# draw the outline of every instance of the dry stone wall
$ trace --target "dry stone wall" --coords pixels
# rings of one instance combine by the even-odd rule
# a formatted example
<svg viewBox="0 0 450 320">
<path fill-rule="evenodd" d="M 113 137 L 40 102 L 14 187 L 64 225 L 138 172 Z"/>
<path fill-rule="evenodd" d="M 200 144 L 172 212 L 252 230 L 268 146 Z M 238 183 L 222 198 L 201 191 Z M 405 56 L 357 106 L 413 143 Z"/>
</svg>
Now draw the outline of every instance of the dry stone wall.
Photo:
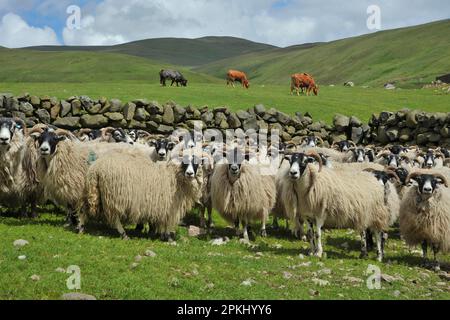
<svg viewBox="0 0 450 320">
<path fill-rule="evenodd" d="M 190 106 L 182 106 L 173 102 L 161 103 L 140 99 L 129 102 L 123 102 L 117 99 L 102 98 L 95 100 L 85 96 L 73 96 L 63 100 L 48 96 L 39 97 L 26 94 L 19 96 L 0 94 L 0 116 L 22 118 L 29 127 L 39 123 L 45 123 L 72 130 L 83 128 L 98 128 L 109 126 L 133 129 L 141 129 L 154 133 L 169 134 L 177 128 L 193 128 L 196 121 L 201 121 L 204 128 L 255 130 L 279 130 L 284 141 L 300 142 L 307 135 L 319 136 L 328 144 L 346 139 L 350 139 L 361 144 L 379 144 L 398 143 L 409 145 L 434 146 L 438 145 L 446 147 L 450 146 L 449 126 L 450 122 L 450 113 L 427 113 L 415 110 L 404 110 L 374 114 L 367 124 L 353 116 L 335 115 L 332 126 L 320 120 L 315 122 L 309 113 L 297 112 L 292 116 L 273 108 L 268 108 L 260 104 L 246 110 L 232 111 L 226 107 L 210 108 L 206 106 L 198 108 Z"/>
</svg>

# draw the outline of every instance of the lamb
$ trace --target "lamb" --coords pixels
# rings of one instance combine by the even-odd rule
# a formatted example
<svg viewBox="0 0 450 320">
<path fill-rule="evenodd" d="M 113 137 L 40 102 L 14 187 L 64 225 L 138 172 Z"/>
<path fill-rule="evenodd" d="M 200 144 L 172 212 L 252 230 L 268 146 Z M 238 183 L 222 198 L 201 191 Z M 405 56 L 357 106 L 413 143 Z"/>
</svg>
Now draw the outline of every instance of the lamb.
<svg viewBox="0 0 450 320">
<path fill-rule="evenodd" d="M 407 181 L 415 181 L 418 185 L 411 186 L 401 202 L 400 213 L 400 230 L 403 237 L 408 245 L 413 246 L 421 244 L 423 252 L 423 258 L 427 259 L 427 248 L 431 245 L 434 255 L 434 260 L 435 268 L 439 270 L 439 263 L 437 260 L 437 255 L 439 251 L 446 253 L 450 251 L 450 216 L 449 212 L 450 204 L 450 192 L 447 178 L 443 174 L 420 170 L 410 174 Z"/>
<path fill-rule="evenodd" d="M 361 257 L 367 256 L 366 237 L 366 230 L 370 229 L 377 236 L 378 258 L 379 262 L 383 259 L 382 244 L 382 231 L 388 231 L 391 215 L 385 203 L 385 195 L 384 188 L 370 173 L 351 170 L 336 170 L 323 168 L 320 156 L 315 152 L 305 153 L 296 153 L 288 156 L 290 160 L 290 170 L 286 172 L 284 182 L 286 186 L 285 191 L 282 196 L 286 207 L 291 211 L 308 219 L 310 224 L 309 236 L 312 254 L 321 257 L 323 253 L 321 238 L 322 226 L 342 228 L 353 228 L 361 233 Z M 314 165 L 314 161 L 318 161 L 319 169 Z M 315 224 L 315 233 L 311 227 Z"/>
<path fill-rule="evenodd" d="M 134 152 L 122 152 L 113 153 L 96 161 L 89 169 L 87 173 L 85 186 L 86 190 L 85 206 L 79 216 L 79 230 L 83 233 L 86 222 L 92 218 L 105 221 L 110 225 L 115 227 L 124 239 L 128 239 L 122 223 L 148 224 L 155 227 L 156 232 L 160 234 L 163 240 L 168 240 L 178 224 L 187 211 L 191 209 L 198 199 L 200 194 L 202 170 L 200 164 L 203 159 L 191 154 L 185 155 L 182 163 L 175 161 L 154 163 L 149 159 L 141 154 Z"/>
<path fill-rule="evenodd" d="M 270 210 L 275 206 L 276 196 L 275 180 L 273 176 L 261 174 L 258 166 L 249 164 L 242 153 L 238 148 L 234 148 L 230 154 L 226 163 L 219 163 L 215 168 L 211 180 L 211 193 L 212 205 L 221 214 L 224 219 L 230 223 L 235 223 L 237 233 L 239 228 L 239 222 L 242 222 L 244 239 L 248 240 L 248 224 L 256 219 L 262 222 L 261 235 L 266 237 L 266 223 Z M 229 155 L 226 152 L 224 156 Z"/>
</svg>

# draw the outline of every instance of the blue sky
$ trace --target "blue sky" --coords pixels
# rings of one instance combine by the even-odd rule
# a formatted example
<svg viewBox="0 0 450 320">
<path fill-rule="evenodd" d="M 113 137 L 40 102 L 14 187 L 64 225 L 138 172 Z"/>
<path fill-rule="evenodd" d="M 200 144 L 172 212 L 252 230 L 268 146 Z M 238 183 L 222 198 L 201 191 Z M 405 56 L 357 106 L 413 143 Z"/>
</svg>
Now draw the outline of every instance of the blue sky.
<svg viewBox="0 0 450 320">
<path fill-rule="evenodd" d="M 42 44 L 69 45 L 108 45 L 148 38 L 163 37 L 184 37 L 193 38 L 211 35 L 243 37 L 254 41 L 269 43 L 279 46 L 286 46 L 308 42 L 327 41 L 377 31 L 367 29 L 367 6 L 374 4 L 380 7 L 382 29 L 402 27 L 450 18 L 450 0 L 349 0 L 343 1 L 307 0 L 188 0 L 40 0 L 0 0 L 0 46 L 19 47 Z M 81 30 L 66 29 L 67 10 L 68 5 L 77 5 L 81 7 Z"/>
</svg>

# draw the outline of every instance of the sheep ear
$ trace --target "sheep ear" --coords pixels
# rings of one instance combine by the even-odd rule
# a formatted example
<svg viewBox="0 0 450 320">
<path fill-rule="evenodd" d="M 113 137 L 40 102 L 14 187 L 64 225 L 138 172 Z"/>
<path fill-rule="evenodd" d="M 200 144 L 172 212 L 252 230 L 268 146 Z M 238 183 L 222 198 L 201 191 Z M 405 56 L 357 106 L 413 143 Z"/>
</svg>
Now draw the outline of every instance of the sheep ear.
<svg viewBox="0 0 450 320">
<path fill-rule="evenodd" d="M 314 158 L 310 157 L 307 158 L 307 163 L 314 163 L 316 160 Z"/>
<path fill-rule="evenodd" d="M 292 157 L 293 156 L 289 154 L 285 154 L 287 155 L 284 155 L 284 159 L 288 161 L 290 161 Z"/>
<path fill-rule="evenodd" d="M 169 142 L 168 145 L 168 150 L 173 150 L 176 145 L 174 142 Z"/>
<path fill-rule="evenodd" d="M 56 141 L 58 141 L 59 142 L 65 140 L 66 138 L 66 136 L 57 136 L 55 137 Z"/>
<path fill-rule="evenodd" d="M 30 135 L 35 141 L 37 141 L 41 134 L 39 132 L 35 132 Z"/>
<path fill-rule="evenodd" d="M 152 147 L 154 147 L 156 145 L 156 141 L 154 140 L 150 140 L 149 142 L 148 140 L 148 145 Z"/>
</svg>

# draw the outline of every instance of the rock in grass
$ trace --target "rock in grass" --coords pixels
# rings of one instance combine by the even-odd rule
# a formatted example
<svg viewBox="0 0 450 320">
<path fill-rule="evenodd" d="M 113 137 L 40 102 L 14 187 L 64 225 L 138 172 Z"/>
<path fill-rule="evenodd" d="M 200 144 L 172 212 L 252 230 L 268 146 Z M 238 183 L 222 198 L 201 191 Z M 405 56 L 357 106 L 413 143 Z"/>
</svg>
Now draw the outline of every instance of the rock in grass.
<svg viewBox="0 0 450 320">
<path fill-rule="evenodd" d="M 22 239 L 17 239 L 19 240 L 15 240 L 13 243 L 14 246 L 17 247 L 22 247 L 29 244 L 30 243 L 26 240 Z"/>
<path fill-rule="evenodd" d="M 94 296 L 86 294 L 78 293 L 67 293 L 62 295 L 62 300 L 96 300 L 96 298 Z"/>
<path fill-rule="evenodd" d="M 66 273 L 66 270 L 63 268 L 59 267 L 55 269 L 55 272 L 64 273 Z"/>
<path fill-rule="evenodd" d="M 34 281 L 39 281 L 40 280 L 40 276 L 35 274 L 31 276 L 30 279 Z"/>
<path fill-rule="evenodd" d="M 315 285 L 322 286 L 328 286 L 330 284 L 329 281 L 316 278 L 313 278 L 312 281 Z"/>
<path fill-rule="evenodd" d="M 142 261 L 142 257 L 143 258 L 141 255 L 137 255 L 135 258 L 135 261 L 138 262 Z"/>
<path fill-rule="evenodd" d="M 248 280 L 244 280 L 241 284 L 243 286 L 252 286 L 253 283 L 256 283 L 255 280 L 251 279 L 246 279 Z"/>
<path fill-rule="evenodd" d="M 145 256 L 150 257 L 156 257 L 156 253 L 154 251 L 150 250 L 146 250 L 144 254 Z"/>
<path fill-rule="evenodd" d="M 17 257 L 19 258 L 17 259 L 21 260 L 25 260 L 27 257 L 25 255 L 21 255 Z"/>
<path fill-rule="evenodd" d="M 204 232 L 204 230 L 196 226 L 190 225 L 188 231 L 188 235 L 191 237 L 198 237 L 198 236 L 203 234 Z"/>
</svg>

